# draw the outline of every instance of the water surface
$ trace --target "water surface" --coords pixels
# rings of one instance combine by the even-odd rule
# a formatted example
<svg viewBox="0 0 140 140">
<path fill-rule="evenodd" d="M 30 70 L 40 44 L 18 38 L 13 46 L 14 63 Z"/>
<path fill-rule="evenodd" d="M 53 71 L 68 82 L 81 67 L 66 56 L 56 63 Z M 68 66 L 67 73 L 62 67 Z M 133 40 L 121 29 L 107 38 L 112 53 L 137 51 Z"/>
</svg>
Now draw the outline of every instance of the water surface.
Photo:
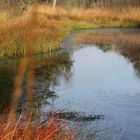
<svg viewBox="0 0 140 140">
<path fill-rule="evenodd" d="M 140 140 L 140 67 L 140 44 L 136 43 L 132 40 L 125 40 L 130 35 L 138 38 L 140 31 L 136 30 L 113 30 L 99 30 L 105 38 L 105 42 L 95 42 L 80 44 L 69 44 L 72 40 L 71 36 L 66 42 L 68 50 L 47 54 L 35 55 L 34 58 L 36 63 L 35 76 L 36 74 L 33 102 L 38 107 L 41 112 L 55 111 L 70 112 L 81 112 L 85 114 L 92 114 L 104 116 L 102 118 L 95 121 L 91 121 L 88 125 L 91 127 L 98 123 L 98 130 L 104 130 L 105 133 L 96 139 L 111 139 L 113 135 L 114 139 Z M 12 93 L 14 90 L 14 82 L 17 71 L 19 60 L 18 58 L 0 59 L 0 98 L 1 102 L 0 107 L 0 111 L 3 112 L 10 104 Z M 23 94 L 19 106 L 20 109 L 24 108 L 24 103 L 26 99 L 26 75 L 23 86 Z M 107 34 L 114 36 L 119 36 L 125 32 L 121 41 L 118 37 L 109 43 L 107 39 Z M 76 33 L 73 37 L 77 36 Z"/>
</svg>

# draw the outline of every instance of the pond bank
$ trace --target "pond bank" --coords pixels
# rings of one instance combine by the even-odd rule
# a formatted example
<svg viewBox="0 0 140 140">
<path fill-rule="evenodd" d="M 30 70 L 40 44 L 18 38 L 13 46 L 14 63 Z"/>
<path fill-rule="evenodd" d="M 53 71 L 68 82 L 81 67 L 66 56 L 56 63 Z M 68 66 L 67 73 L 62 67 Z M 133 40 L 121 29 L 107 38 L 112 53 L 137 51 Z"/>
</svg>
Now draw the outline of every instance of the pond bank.
<svg viewBox="0 0 140 140">
<path fill-rule="evenodd" d="M 72 31 L 84 29 L 99 28 L 108 28 L 106 27 L 115 28 L 119 28 L 117 27 L 126 28 L 138 28 L 140 24 L 139 16 L 140 10 L 134 8 L 130 9 L 122 10 L 122 12 L 115 10 L 115 11 L 107 9 L 71 9 L 70 13 L 68 14 L 66 9 L 60 8 L 59 7 L 55 10 L 52 10 L 52 7 L 46 6 L 38 6 L 38 11 L 33 12 L 30 10 L 21 17 L 17 17 L 14 19 L 6 20 L 5 21 L 6 17 L 1 18 L 0 35 L 0 57 L 7 56 L 15 56 L 28 55 L 45 52 L 49 52 L 60 48 L 62 43 L 68 34 Z M 131 16 L 127 14 L 127 11 L 131 11 Z"/>
<path fill-rule="evenodd" d="M 66 49 L 62 49 L 62 53 L 58 51 L 49 53 L 31 56 L 26 60 L 30 60 L 24 77 L 23 84 L 26 87 L 20 89 L 23 93 L 20 101 L 16 99 L 16 102 L 23 103 L 18 110 L 22 111 L 24 107 L 24 103 L 28 103 L 28 101 L 32 104 L 33 110 L 29 108 L 25 108 L 33 111 L 37 108 L 39 116 L 33 116 L 34 121 L 38 121 L 35 117 L 42 117 L 46 120 L 43 128 L 41 126 L 39 121 L 38 127 L 40 126 L 38 138 L 43 135 L 49 136 L 48 131 L 52 132 L 56 130 L 56 135 L 52 135 L 51 138 L 55 136 L 57 140 L 61 133 L 61 139 L 63 139 L 62 135 L 67 134 L 60 130 L 61 127 L 65 129 L 65 123 L 71 130 L 71 135 L 75 135 L 84 132 L 84 135 L 94 132 L 93 126 L 96 128 L 96 124 L 101 124 L 98 128 L 99 131 L 104 129 L 103 133 L 96 133 L 94 136 L 102 140 L 104 137 L 108 140 L 108 136 L 112 137 L 112 135 L 118 139 L 123 136 L 128 125 L 138 130 L 131 134 L 127 138 L 138 140 L 140 123 L 139 122 L 139 91 L 140 81 L 139 77 L 140 71 L 139 66 L 139 57 L 140 52 L 139 47 L 135 48 L 135 45 L 131 44 L 130 37 L 126 42 L 121 41 L 131 36 L 131 39 L 138 37 L 138 34 L 136 30 L 132 31 L 128 30 L 101 30 L 95 29 L 89 33 L 82 32 L 88 36 L 94 35 L 96 40 L 88 40 L 90 44 L 87 43 L 83 36 L 81 42 L 77 45 L 75 44 L 71 45 L 72 40 L 82 34 L 72 34 L 63 44 Z M 20 75 L 16 75 L 18 70 L 19 58 L 6 60 L 1 61 L 0 70 L 1 70 L 0 77 L 1 104 L 0 108 L 1 112 L 10 105 L 13 91 L 15 87 L 14 82 L 14 78 Z M 20 128 L 20 131 L 30 131 L 30 133 L 26 133 L 19 134 L 18 129 L 16 133 L 9 135 L 9 137 L 13 136 L 18 137 L 17 134 L 23 137 L 26 136 L 31 138 L 35 136 L 36 130 L 31 121 L 29 127 L 25 130 Z M 29 79 L 31 73 L 35 73 L 34 86 L 34 92 L 29 92 L 30 88 L 26 89 L 30 86 Z M 45 118 L 48 112 L 52 115 L 51 120 L 54 119 L 52 124 L 53 130 L 48 127 L 49 120 Z M 80 126 L 79 130 L 73 128 L 78 127 L 81 122 L 86 120 L 87 127 L 83 126 L 84 130 Z M 29 67 L 34 61 L 36 66 L 34 69 L 29 69 Z M 34 98 L 27 99 L 28 93 Z M 109 39 L 110 44 L 108 44 L 108 39 L 106 34 L 110 34 Z M 72 125 L 69 125 L 69 122 L 76 123 L 76 126 Z M 6 128 L 2 121 L 1 123 L 3 128 Z M 2 130 L 3 137 L 6 134 Z M 71 46 L 66 48 L 65 45 Z M 136 118 L 132 119 L 134 115 Z M 88 132 L 88 126 L 90 127 Z M 99 42 L 103 40 L 103 42 Z"/>
</svg>

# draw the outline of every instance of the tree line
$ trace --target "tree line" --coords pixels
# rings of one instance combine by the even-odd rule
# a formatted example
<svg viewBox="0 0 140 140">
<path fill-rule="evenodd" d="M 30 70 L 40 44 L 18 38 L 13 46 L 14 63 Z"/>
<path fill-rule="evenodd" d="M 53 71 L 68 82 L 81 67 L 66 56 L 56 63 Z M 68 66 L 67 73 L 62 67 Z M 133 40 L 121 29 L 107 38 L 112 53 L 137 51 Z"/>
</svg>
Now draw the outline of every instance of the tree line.
<svg viewBox="0 0 140 140">
<path fill-rule="evenodd" d="M 63 6 L 78 7 L 89 8 L 98 7 L 102 7 L 115 8 L 120 7 L 124 8 L 122 7 L 136 6 L 136 7 L 140 6 L 140 0 L 1 0 L 0 3 L 0 8 L 3 9 L 1 8 L 14 7 L 23 7 L 21 8 L 26 9 L 26 7 L 30 4 L 35 3 L 33 2 L 37 2 L 41 4 L 46 4 L 53 5 L 53 7 L 60 6 L 60 5 Z"/>
<path fill-rule="evenodd" d="M 121 7 L 123 8 L 124 7 L 137 6 L 135 7 L 140 6 L 140 0 L 97 0 L 97 5 L 101 7 L 109 7 L 113 8 L 116 7 L 114 8 Z"/>
<path fill-rule="evenodd" d="M 49 4 L 62 5 L 70 4 L 71 6 L 82 7 L 88 8 L 91 7 L 111 7 L 109 8 L 119 7 L 134 6 L 140 6 L 140 0 L 41 0 L 39 1 L 45 3 Z"/>
</svg>

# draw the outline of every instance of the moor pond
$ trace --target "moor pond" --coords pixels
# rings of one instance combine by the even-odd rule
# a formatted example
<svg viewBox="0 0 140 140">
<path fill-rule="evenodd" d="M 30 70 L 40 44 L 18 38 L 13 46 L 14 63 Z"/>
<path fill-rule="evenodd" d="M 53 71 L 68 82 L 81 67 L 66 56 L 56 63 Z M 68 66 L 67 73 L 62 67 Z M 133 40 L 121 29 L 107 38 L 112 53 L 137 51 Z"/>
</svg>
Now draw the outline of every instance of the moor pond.
<svg viewBox="0 0 140 140">
<path fill-rule="evenodd" d="M 61 50 L 46 54 L 39 54 L 35 55 L 30 58 L 35 60 L 36 67 L 34 72 L 35 74 L 35 86 L 33 90 L 34 94 L 32 99 L 33 107 L 37 107 L 39 112 L 47 113 L 50 112 L 60 112 L 59 115 L 64 120 L 66 114 L 70 121 L 87 121 L 87 125 L 86 128 L 98 127 L 98 130 L 105 134 L 100 137 L 99 135 L 98 139 L 106 139 L 110 139 L 113 137 L 117 137 L 117 139 L 138 140 L 140 137 L 140 68 L 140 29 L 96 29 L 94 30 L 77 32 L 71 35 L 64 43 L 64 48 Z M 12 98 L 12 94 L 14 90 L 14 81 L 16 76 L 19 63 L 19 58 L 0 58 L 0 109 L 1 113 L 6 111 L 10 104 Z M 23 110 L 27 94 L 26 92 L 27 88 L 26 75 L 23 84 L 23 94 L 21 97 L 18 110 Z M 83 114 L 80 120 L 79 114 Z"/>
</svg>

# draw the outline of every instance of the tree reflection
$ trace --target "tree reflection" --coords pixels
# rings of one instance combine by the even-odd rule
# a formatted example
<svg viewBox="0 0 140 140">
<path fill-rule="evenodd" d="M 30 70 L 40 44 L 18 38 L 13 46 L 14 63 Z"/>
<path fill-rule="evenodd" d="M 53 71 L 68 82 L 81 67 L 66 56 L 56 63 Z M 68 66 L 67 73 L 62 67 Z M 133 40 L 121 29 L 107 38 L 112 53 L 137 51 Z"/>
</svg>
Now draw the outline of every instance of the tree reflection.
<svg viewBox="0 0 140 140">
<path fill-rule="evenodd" d="M 137 76 L 140 77 L 140 43 L 139 45 L 131 44 L 125 44 L 121 45 L 121 46 L 117 48 L 119 52 L 120 53 L 125 57 L 129 59 L 132 63 L 135 69 Z"/>
<path fill-rule="evenodd" d="M 54 100 L 59 97 L 55 94 L 56 93 L 49 88 L 54 87 L 60 84 L 60 78 L 62 78 L 63 77 L 67 83 L 70 80 L 71 76 L 71 69 L 73 62 L 70 57 L 69 53 L 64 53 L 60 55 L 58 54 L 47 57 L 48 56 L 38 57 L 40 63 L 37 64 L 37 68 L 35 72 L 36 78 L 36 83 L 35 87 L 36 89 L 35 98 L 37 106 L 39 106 L 45 104 L 50 104 L 50 99 Z M 41 103 L 40 105 L 40 101 L 41 99 Z"/>
<path fill-rule="evenodd" d="M 0 112 L 5 111 L 6 111 L 10 104 L 12 95 L 14 88 L 14 78 L 16 74 L 16 66 L 17 64 L 14 59 L 10 59 L 10 62 L 9 59 L 1 59 L 0 62 L 0 104 L 1 102 L 0 107 Z"/>
<path fill-rule="evenodd" d="M 60 54 L 55 53 L 57 54 L 46 54 L 38 55 L 34 56 L 34 58 L 36 65 L 34 73 L 35 75 L 35 86 L 33 90 L 33 94 L 32 98 L 33 107 L 37 107 L 38 108 L 45 104 L 50 104 L 50 99 L 54 101 L 57 97 L 57 96 L 54 91 L 51 91 L 50 88 L 52 86 L 58 85 L 60 81 L 59 82 L 60 77 L 63 77 L 68 82 L 71 76 L 71 69 L 73 62 L 70 57 L 69 53 L 64 53 Z M 12 97 L 12 95 L 14 88 L 14 83 L 17 72 L 18 63 L 18 58 L 16 59 L 10 59 L 4 58 L 6 59 L 0 60 L 0 102 L 1 100 L 0 108 L 0 112 L 8 110 Z M 25 106 L 27 98 L 27 74 L 27 70 L 25 74 L 25 80 L 24 78 L 22 89 L 23 89 L 19 104 L 18 110 L 22 110 Z M 29 57 L 28 60 L 32 59 L 32 57 Z"/>
<path fill-rule="evenodd" d="M 109 32 L 111 31 L 106 30 L 106 32 L 102 32 L 101 29 L 98 33 L 98 31 L 94 32 L 84 33 L 85 34 L 81 33 L 76 37 L 76 43 L 81 44 L 96 44 L 99 48 L 105 52 L 113 50 L 116 51 L 128 59 L 133 65 L 135 69 L 137 76 L 140 77 L 140 42 L 139 37 L 140 39 L 140 33 L 134 30 L 135 31 L 130 30 L 132 31 L 122 30 L 123 31 L 116 30 Z M 115 32 L 116 31 L 118 32 Z"/>
</svg>

